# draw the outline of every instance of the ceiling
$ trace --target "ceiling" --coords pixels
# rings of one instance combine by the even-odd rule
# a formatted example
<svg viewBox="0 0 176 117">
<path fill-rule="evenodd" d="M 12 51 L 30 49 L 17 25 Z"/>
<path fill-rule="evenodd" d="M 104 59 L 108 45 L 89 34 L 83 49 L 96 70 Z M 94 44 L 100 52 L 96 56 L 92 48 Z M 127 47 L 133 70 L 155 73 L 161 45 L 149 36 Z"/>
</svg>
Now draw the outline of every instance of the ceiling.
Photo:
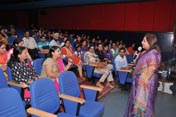
<svg viewBox="0 0 176 117">
<path fill-rule="evenodd" d="M 78 5 L 83 5 L 96 4 L 113 3 L 130 2 L 134 2 L 147 1 L 149 0 L 0 0 L 0 10 L 8 10 L 25 9 L 31 9 L 40 8 L 57 7 L 69 6 Z"/>
</svg>

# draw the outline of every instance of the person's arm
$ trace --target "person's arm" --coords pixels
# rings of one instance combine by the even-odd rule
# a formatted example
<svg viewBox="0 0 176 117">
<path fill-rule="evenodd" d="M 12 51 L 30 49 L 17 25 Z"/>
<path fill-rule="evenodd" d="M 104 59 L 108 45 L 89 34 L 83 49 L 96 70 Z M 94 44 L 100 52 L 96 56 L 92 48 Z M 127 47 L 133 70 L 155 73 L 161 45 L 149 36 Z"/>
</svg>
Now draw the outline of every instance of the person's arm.
<svg viewBox="0 0 176 117">
<path fill-rule="evenodd" d="M 72 64 L 69 60 L 68 62 L 69 63 L 65 66 L 64 71 L 68 71 L 68 68 L 69 70 Z"/>
<path fill-rule="evenodd" d="M 147 62 L 147 66 L 144 70 L 140 77 L 144 78 L 146 81 L 149 81 L 151 77 L 158 67 L 157 59 L 155 55 L 150 55 L 147 57 L 151 57 L 152 58 L 148 58 Z"/>
<path fill-rule="evenodd" d="M 117 56 L 114 61 L 115 62 L 116 70 L 118 70 L 122 67 L 120 67 L 120 63 L 118 57 L 119 56 Z"/>
<path fill-rule="evenodd" d="M 49 51 L 49 49 L 47 49 L 39 48 L 39 51 L 43 53 L 48 53 Z"/>
<path fill-rule="evenodd" d="M 31 39 L 32 37 L 32 41 L 33 43 L 35 48 L 37 48 L 38 47 L 36 42 L 34 38 L 32 36 Z"/>
<path fill-rule="evenodd" d="M 57 72 L 53 72 L 53 69 L 52 64 L 45 64 L 44 68 L 45 67 L 47 77 L 54 79 L 58 78 L 59 74 L 58 70 Z"/>
<path fill-rule="evenodd" d="M 0 64 L 0 69 L 2 69 L 2 71 L 6 71 L 7 68 L 7 64 Z"/>
</svg>

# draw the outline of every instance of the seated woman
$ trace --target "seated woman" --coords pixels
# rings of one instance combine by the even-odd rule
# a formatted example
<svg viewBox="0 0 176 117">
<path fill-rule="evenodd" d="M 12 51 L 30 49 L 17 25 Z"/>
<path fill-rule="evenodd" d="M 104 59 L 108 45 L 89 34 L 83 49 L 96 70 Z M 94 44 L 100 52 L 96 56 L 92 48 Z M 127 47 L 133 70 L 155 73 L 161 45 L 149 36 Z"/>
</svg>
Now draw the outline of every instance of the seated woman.
<svg viewBox="0 0 176 117">
<path fill-rule="evenodd" d="M 101 67 L 95 67 L 94 72 L 101 74 L 102 74 L 101 78 L 99 80 L 96 84 L 96 86 L 98 86 L 102 88 L 103 88 L 105 87 L 101 84 L 107 79 L 107 84 L 105 84 L 111 88 L 114 88 L 113 84 L 112 86 L 110 82 L 113 82 L 114 81 L 113 78 L 111 70 L 105 65 Z M 92 44 L 89 48 L 89 51 L 85 53 L 84 58 L 85 58 L 85 62 L 88 63 L 94 63 L 100 61 L 98 57 L 99 56 L 95 54 L 94 50 L 94 46 Z"/>
<path fill-rule="evenodd" d="M 62 62 L 62 58 L 61 51 L 59 47 L 57 46 L 52 46 L 50 49 L 48 54 L 42 65 L 42 69 L 41 76 L 39 77 L 44 78 L 46 78 L 47 77 L 52 79 L 55 85 L 57 91 L 59 92 L 59 89 L 58 78 L 61 72 L 62 73 L 63 71 L 67 71 L 70 67 L 73 64 L 69 62 L 65 68 L 63 61 Z"/>
<path fill-rule="evenodd" d="M 8 45 L 8 37 L 5 31 L 6 30 L 5 27 L 1 27 L 3 28 L 0 28 L 0 41 L 2 42 L 6 45 Z"/>
<path fill-rule="evenodd" d="M 68 59 L 68 61 L 72 62 L 74 64 L 78 67 L 78 71 L 79 71 L 80 78 L 84 79 L 83 75 L 82 74 L 82 63 L 81 58 L 77 57 L 74 53 L 74 52 L 71 47 L 70 41 L 68 40 L 65 41 L 65 46 L 63 47 L 61 51 L 62 51 L 62 54 L 64 58 Z"/>
<path fill-rule="evenodd" d="M 29 54 L 27 48 L 23 46 L 18 46 L 13 49 L 13 54 L 11 56 L 10 60 L 8 62 L 8 66 L 11 68 L 12 74 L 13 79 L 12 80 L 18 83 L 23 84 L 23 83 L 29 85 L 35 80 L 38 78 L 38 77 L 32 65 L 30 60 L 29 59 Z M 25 101 L 30 102 L 30 98 L 28 94 L 26 94 L 27 92 L 27 88 L 24 93 L 24 95 Z"/>
<path fill-rule="evenodd" d="M 6 80 L 8 80 L 8 76 L 6 72 L 7 64 L 8 56 L 8 52 L 6 50 L 6 44 L 2 42 L 0 42 L 0 70 L 1 68 L 4 72 L 4 74 L 6 78 Z"/>
<path fill-rule="evenodd" d="M 13 53 L 13 49 L 18 46 L 24 46 L 24 41 L 20 38 L 16 38 L 13 42 L 13 46 L 9 49 L 8 54 L 8 61 Z M 32 61 L 32 59 L 30 55 L 28 55 L 30 61 Z"/>
</svg>

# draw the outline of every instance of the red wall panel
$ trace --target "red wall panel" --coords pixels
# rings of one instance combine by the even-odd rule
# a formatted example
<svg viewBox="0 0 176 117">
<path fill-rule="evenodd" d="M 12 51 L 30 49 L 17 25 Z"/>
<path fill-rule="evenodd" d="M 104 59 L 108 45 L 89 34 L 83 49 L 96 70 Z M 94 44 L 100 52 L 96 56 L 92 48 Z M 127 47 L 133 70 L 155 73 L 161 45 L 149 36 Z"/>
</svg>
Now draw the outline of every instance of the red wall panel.
<svg viewBox="0 0 176 117">
<path fill-rule="evenodd" d="M 156 2 L 155 7 L 156 7 L 155 10 L 154 21 L 154 25 L 153 30 L 156 31 L 158 30 L 163 31 L 167 30 L 169 31 L 173 31 L 173 26 L 174 18 L 173 11 L 174 13 L 173 8 L 174 8 L 173 4 L 174 6 L 173 1 L 175 0 L 172 0 L 169 2 L 165 0 L 162 0 L 162 2 Z"/>
<path fill-rule="evenodd" d="M 138 21 L 139 25 L 138 23 L 139 28 L 137 28 L 141 31 L 153 31 L 154 16 L 155 9 L 155 5 L 154 3 L 156 2 L 142 2 L 140 3 L 139 4 L 139 23 Z"/>
<path fill-rule="evenodd" d="M 126 31 L 149 31 L 170 32 L 174 32 L 174 22 L 176 22 L 176 0 L 154 0 L 152 1 L 141 2 L 123 3 L 109 4 L 93 5 L 79 6 L 65 7 L 55 8 L 41 9 L 47 13 L 41 14 L 39 11 L 38 20 L 39 26 L 42 26 L 48 28 L 68 29 L 89 30 L 103 30 Z M 1 24 L 15 24 L 21 27 L 27 27 L 30 19 L 29 20 L 28 11 L 19 11 L 5 12 L 1 11 L 1 16 L 0 20 Z"/>
<path fill-rule="evenodd" d="M 130 4 L 125 4 L 125 30 L 138 30 L 139 28 L 139 3 L 134 3 Z"/>
<path fill-rule="evenodd" d="M 107 4 L 98 5 L 76 6 L 70 7 L 54 8 L 46 9 L 47 15 L 39 15 L 39 25 L 42 26 L 49 28 L 70 29 L 76 29 L 83 30 L 81 29 L 94 30 L 109 30 L 130 31 L 155 31 L 166 32 L 173 31 L 174 25 L 173 27 L 174 22 L 175 12 L 176 6 L 174 5 L 175 1 L 176 0 L 154 0 L 154 1 L 130 3 Z"/>
</svg>

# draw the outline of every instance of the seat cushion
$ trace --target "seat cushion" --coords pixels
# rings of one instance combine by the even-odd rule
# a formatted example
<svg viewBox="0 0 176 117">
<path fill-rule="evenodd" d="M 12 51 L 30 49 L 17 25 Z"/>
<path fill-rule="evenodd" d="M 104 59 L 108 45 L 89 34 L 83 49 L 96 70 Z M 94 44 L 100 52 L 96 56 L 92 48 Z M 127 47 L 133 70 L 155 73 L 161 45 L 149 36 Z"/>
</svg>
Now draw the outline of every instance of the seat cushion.
<svg viewBox="0 0 176 117">
<path fill-rule="evenodd" d="M 104 109 L 104 104 L 100 102 L 88 101 L 86 99 L 86 104 L 85 102 L 82 106 L 81 104 L 79 115 L 79 117 L 101 117 L 99 116 L 103 115 Z"/>
</svg>

